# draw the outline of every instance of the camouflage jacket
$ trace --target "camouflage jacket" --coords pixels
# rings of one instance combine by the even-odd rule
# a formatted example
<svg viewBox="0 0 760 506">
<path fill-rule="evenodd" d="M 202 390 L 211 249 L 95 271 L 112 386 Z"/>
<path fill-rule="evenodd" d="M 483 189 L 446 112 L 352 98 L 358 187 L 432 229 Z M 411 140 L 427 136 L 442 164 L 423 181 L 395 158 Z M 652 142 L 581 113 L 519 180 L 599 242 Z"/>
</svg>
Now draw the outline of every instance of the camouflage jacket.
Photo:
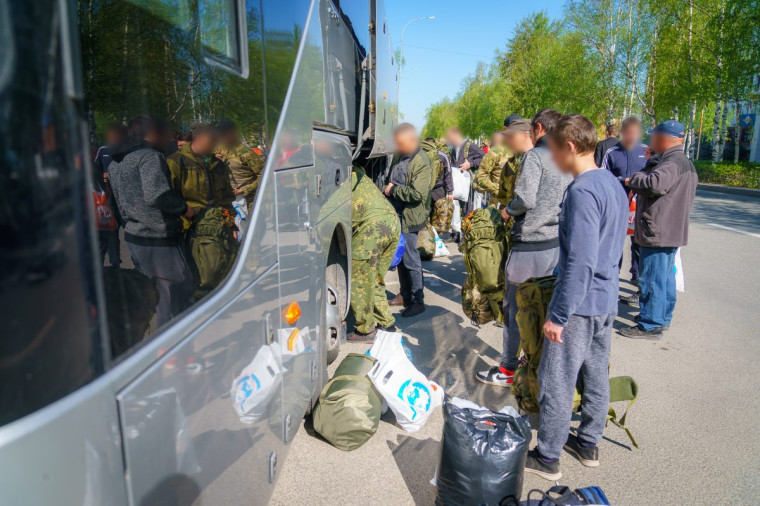
<svg viewBox="0 0 760 506">
<path fill-rule="evenodd" d="M 484 157 L 480 165 L 474 184 L 474 188 L 479 191 L 485 192 L 490 194 L 492 200 L 497 199 L 500 186 L 500 180 L 503 168 L 507 163 L 511 155 L 508 149 L 503 146 L 495 146 L 490 148 Z"/>
<path fill-rule="evenodd" d="M 230 170 L 230 176 L 232 187 L 236 190 L 241 190 L 246 198 L 250 200 L 254 195 L 259 185 L 264 165 L 264 157 L 256 152 L 243 143 L 231 148 L 219 146 L 216 151 L 217 157 L 225 162 Z"/>
<path fill-rule="evenodd" d="M 354 231 L 361 229 L 363 225 L 379 217 L 387 218 L 388 219 L 398 221 L 397 215 L 392 205 L 372 181 L 366 174 L 363 168 L 356 166 L 352 168 L 351 182 L 352 186 L 352 227 Z"/>
<path fill-rule="evenodd" d="M 200 209 L 211 207 L 221 207 L 232 208 L 232 203 L 235 198 L 230 181 L 229 169 L 225 163 L 217 158 L 213 154 L 203 157 L 196 154 L 191 150 L 191 143 L 187 143 L 166 159 L 170 172 L 172 186 L 181 193 L 182 197 L 189 207 Z"/>
<path fill-rule="evenodd" d="M 502 170 L 500 175 L 498 193 L 495 199 L 502 208 L 506 206 L 512 198 L 514 189 L 519 173 L 521 159 L 518 155 L 513 155 L 508 158 Z M 494 202 L 493 197 L 491 202 Z"/>
</svg>

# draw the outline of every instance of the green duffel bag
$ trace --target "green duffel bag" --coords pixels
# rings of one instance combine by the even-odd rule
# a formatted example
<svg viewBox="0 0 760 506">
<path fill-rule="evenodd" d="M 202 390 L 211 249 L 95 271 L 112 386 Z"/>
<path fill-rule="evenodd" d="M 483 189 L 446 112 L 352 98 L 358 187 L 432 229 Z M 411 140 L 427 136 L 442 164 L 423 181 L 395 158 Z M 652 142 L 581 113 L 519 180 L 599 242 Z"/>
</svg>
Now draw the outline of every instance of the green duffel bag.
<svg viewBox="0 0 760 506">
<path fill-rule="evenodd" d="M 367 354 L 348 354 L 338 367 L 333 378 L 325 386 L 320 394 L 319 401 L 313 413 L 313 426 L 316 431 L 336 448 L 347 451 L 358 448 L 371 438 L 377 430 L 381 414 L 381 398 L 366 375 L 376 360 Z"/>
</svg>

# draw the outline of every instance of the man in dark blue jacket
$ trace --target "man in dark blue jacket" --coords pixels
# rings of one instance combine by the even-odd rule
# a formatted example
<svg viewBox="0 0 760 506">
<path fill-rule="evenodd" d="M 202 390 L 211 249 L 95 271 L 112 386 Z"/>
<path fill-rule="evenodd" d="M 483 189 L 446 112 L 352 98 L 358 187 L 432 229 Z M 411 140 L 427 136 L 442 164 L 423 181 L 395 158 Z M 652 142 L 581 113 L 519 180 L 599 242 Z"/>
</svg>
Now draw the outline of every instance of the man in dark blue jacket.
<svg viewBox="0 0 760 506">
<path fill-rule="evenodd" d="M 647 161 L 646 146 L 641 142 L 642 134 L 641 123 L 639 119 L 634 117 L 628 117 L 621 123 L 621 141 L 606 151 L 603 156 L 601 167 L 611 172 L 618 179 L 631 199 L 632 195 L 624 182 L 634 174 L 644 169 Z M 631 238 L 631 266 L 630 271 L 632 284 L 637 285 L 639 274 L 639 247 Z M 638 294 L 626 298 L 626 302 L 637 302 Z M 622 268 L 622 256 L 620 264 Z"/>
</svg>

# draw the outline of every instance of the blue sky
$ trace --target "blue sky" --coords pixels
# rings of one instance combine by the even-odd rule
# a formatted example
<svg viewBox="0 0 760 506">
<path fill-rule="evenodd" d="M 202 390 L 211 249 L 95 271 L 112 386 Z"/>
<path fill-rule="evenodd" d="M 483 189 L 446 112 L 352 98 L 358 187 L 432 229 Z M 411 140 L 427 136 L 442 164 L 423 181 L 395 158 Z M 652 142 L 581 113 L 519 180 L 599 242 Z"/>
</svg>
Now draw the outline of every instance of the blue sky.
<svg viewBox="0 0 760 506">
<path fill-rule="evenodd" d="M 552 17 L 561 17 L 565 0 L 384 0 L 394 43 L 398 46 L 403 25 L 412 18 L 435 15 L 435 19 L 417 21 L 409 25 L 404 36 L 404 55 L 406 66 L 401 77 L 400 110 L 405 120 L 420 128 L 424 125 L 425 109 L 445 96 L 454 97 L 464 77 L 474 72 L 478 61 L 491 62 L 497 49 L 503 49 L 519 20 L 533 12 L 544 10 Z"/>
</svg>

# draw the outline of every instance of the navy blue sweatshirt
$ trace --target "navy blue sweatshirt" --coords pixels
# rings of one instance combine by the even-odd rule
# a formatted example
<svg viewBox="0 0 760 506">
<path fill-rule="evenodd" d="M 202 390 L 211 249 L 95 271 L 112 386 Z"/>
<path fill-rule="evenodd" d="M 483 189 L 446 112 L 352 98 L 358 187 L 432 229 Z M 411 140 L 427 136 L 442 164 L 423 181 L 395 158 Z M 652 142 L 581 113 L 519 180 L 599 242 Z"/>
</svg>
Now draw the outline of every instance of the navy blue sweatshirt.
<svg viewBox="0 0 760 506">
<path fill-rule="evenodd" d="M 616 177 L 627 191 L 628 189 L 625 185 L 625 180 L 629 178 L 635 173 L 643 170 L 647 162 L 644 144 L 636 144 L 631 150 L 627 150 L 621 143 L 617 144 L 605 152 L 602 161 L 601 168 L 608 170 Z"/>
<path fill-rule="evenodd" d="M 617 180 L 609 171 L 594 169 L 581 174 L 568 186 L 561 208 L 559 222 L 559 235 L 560 251 L 556 285 L 549 309 L 549 318 L 553 323 L 565 327 L 570 315 L 597 316 L 610 314 L 617 309 L 619 263 L 625 238 L 629 211 L 627 197 Z"/>
</svg>

